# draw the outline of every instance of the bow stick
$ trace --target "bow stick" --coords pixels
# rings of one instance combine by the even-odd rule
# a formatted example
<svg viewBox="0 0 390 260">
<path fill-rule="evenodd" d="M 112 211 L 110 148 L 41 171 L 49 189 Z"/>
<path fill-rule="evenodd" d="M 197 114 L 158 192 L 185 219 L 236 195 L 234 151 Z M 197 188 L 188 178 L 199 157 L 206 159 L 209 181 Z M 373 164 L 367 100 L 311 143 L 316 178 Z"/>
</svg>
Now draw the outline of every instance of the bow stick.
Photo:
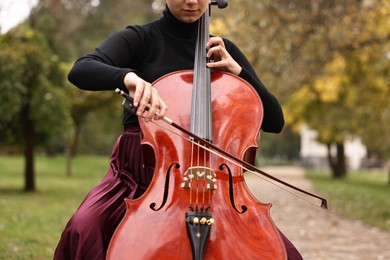
<svg viewBox="0 0 390 260">
<path fill-rule="evenodd" d="M 166 117 L 163 117 L 162 120 L 185 134 L 191 137 L 205 147 L 214 150 L 232 160 L 240 164 L 247 169 L 251 171 L 256 172 L 272 180 L 297 191 L 315 198 L 319 199 L 321 202 L 321 208 L 328 209 L 328 205 L 326 199 L 314 194 L 294 186 L 267 173 L 248 163 L 242 160 L 219 148 L 208 141 L 183 128 L 172 120 Z M 136 107 L 133 106 L 133 98 L 129 95 L 120 89 L 116 89 L 115 92 L 119 94 L 123 97 L 129 101 L 129 107 L 127 108 L 131 113 L 136 114 Z M 145 109 L 148 110 L 148 108 Z"/>
</svg>

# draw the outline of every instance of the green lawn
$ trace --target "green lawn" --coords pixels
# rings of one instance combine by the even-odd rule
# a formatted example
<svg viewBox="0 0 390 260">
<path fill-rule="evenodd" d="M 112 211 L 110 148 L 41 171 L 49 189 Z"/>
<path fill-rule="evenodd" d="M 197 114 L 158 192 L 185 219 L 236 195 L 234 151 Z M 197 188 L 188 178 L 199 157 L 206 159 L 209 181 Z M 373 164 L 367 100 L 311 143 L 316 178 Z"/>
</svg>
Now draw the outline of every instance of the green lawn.
<svg viewBox="0 0 390 260">
<path fill-rule="evenodd" d="M 74 160 L 74 172 L 72 177 L 65 177 L 65 162 L 64 157 L 49 158 L 45 157 L 38 157 L 36 163 L 36 180 L 37 192 L 23 193 L 23 161 L 21 157 L 0 157 L 0 259 L 52 259 L 53 253 L 62 231 L 66 223 L 90 189 L 97 184 L 105 173 L 108 166 L 108 157 L 79 157 Z"/>
<path fill-rule="evenodd" d="M 330 177 L 330 173 L 309 171 L 307 175 L 312 182 L 317 192 L 328 199 L 331 208 L 344 215 L 352 218 L 359 219 L 368 224 L 390 231 L 390 188 L 388 180 L 389 176 L 387 172 L 381 171 L 352 172 L 348 174 L 347 178 L 343 180 L 334 180 Z"/>
</svg>

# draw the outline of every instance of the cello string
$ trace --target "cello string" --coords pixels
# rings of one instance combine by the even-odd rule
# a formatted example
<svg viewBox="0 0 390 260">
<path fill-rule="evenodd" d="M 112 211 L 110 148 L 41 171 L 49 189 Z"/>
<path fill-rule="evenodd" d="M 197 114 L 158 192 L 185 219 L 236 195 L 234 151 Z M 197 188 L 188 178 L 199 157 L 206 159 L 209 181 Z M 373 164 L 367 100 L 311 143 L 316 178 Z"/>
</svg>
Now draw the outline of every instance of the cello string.
<svg viewBox="0 0 390 260">
<path fill-rule="evenodd" d="M 288 189 L 272 180 L 266 178 L 258 173 L 255 172 L 238 163 L 215 151 L 191 140 L 176 132 L 171 129 L 168 129 L 168 128 L 157 123 L 157 122 L 153 120 L 149 122 L 151 122 L 161 128 L 172 133 L 173 134 L 199 147 L 201 147 L 206 150 L 215 155 L 230 162 L 244 170 L 248 172 L 253 174 L 255 176 L 262 179 L 275 186 L 291 194 L 292 195 L 297 197 L 308 203 L 317 207 L 322 207 L 304 197 L 297 194 Z"/>
<path fill-rule="evenodd" d="M 208 191 L 208 207 L 212 206 L 211 205 L 211 183 L 208 185 L 210 185 Z M 211 153 L 208 153 L 209 165 L 209 169 L 213 169 L 211 167 L 211 155 L 212 157 Z M 212 181 L 211 179 L 208 181 Z"/>
<path fill-rule="evenodd" d="M 202 200 L 203 208 L 204 208 L 206 197 L 206 173 L 207 169 L 205 167 L 203 175 L 203 183 Z M 203 163 L 206 167 L 207 161 L 207 151 L 204 150 L 203 153 Z"/>
<path fill-rule="evenodd" d="M 190 180 L 189 187 L 190 185 L 190 204 L 192 207 L 192 201 L 193 185 L 193 178 L 191 178 L 191 175 L 194 176 L 193 173 L 193 166 L 194 150 L 194 144 L 191 144 L 191 157 L 190 170 L 189 174 Z"/>
<path fill-rule="evenodd" d="M 198 207 L 199 203 L 199 183 L 198 176 L 199 178 L 198 172 L 197 170 L 196 175 L 196 204 Z M 198 146 L 197 149 L 197 165 L 201 164 L 200 163 L 199 161 L 200 159 L 200 151 L 199 146 L 195 141 L 194 144 Z"/>
<path fill-rule="evenodd" d="M 205 192 L 204 185 L 202 185 L 202 206 L 204 205 L 205 199 Z M 202 153 L 203 163 L 201 164 L 205 165 L 205 153 L 204 149 L 203 152 L 200 153 Z M 204 181 L 205 172 L 204 171 L 204 167 L 203 170 L 201 177 L 202 181 Z"/>
</svg>

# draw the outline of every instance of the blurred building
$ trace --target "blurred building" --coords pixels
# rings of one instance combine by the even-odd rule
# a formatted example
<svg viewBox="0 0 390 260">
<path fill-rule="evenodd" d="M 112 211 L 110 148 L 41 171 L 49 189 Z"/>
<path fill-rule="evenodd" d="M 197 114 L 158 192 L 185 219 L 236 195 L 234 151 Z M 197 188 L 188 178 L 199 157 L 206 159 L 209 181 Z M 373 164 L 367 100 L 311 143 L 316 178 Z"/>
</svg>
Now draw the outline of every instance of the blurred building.
<svg viewBox="0 0 390 260">
<path fill-rule="evenodd" d="M 300 134 L 301 140 L 300 155 L 302 166 L 307 168 L 322 169 L 329 168 L 327 156 L 327 149 L 326 145 L 322 144 L 317 141 L 317 132 L 313 130 L 308 128 L 306 125 L 301 128 Z M 367 151 L 365 146 L 361 142 L 358 138 L 352 138 L 345 142 L 345 153 L 347 164 L 348 169 L 353 170 L 357 170 L 361 168 L 364 161 L 367 155 Z M 336 151 L 335 147 L 331 147 L 334 148 L 331 152 L 332 156 L 336 156 Z"/>
</svg>

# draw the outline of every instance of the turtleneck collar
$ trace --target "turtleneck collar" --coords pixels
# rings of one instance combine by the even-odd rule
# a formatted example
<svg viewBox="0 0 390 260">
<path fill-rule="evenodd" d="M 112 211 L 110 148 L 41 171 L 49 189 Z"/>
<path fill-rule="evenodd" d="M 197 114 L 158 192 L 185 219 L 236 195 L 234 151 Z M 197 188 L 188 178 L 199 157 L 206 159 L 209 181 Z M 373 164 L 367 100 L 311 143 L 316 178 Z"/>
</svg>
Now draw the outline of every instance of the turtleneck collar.
<svg viewBox="0 0 390 260">
<path fill-rule="evenodd" d="M 160 20 L 163 26 L 164 32 L 175 36 L 181 38 L 192 38 L 197 36 L 197 31 L 198 21 L 197 21 L 193 23 L 184 23 L 177 19 L 171 12 L 167 6 L 166 8 L 163 12 L 163 16 Z"/>
</svg>

